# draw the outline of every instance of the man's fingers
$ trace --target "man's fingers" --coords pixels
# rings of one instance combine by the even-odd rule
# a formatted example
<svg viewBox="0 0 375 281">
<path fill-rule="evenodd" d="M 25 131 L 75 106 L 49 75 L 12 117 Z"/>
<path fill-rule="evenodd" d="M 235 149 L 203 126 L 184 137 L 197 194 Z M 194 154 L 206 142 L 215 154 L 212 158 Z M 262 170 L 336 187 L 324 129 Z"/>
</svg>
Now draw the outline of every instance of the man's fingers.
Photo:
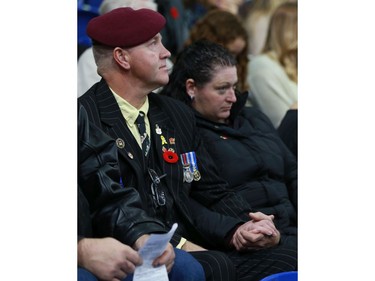
<svg viewBox="0 0 375 281">
<path fill-rule="evenodd" d="M 264 234 L 269 235 L 275 235 L 277 234 L 277 230 L 273 222 L 266 220 L 261 220 L 263 221 L 254 222 L 254 230 L 256 230 L 260 231 Z"/>
<path fill-rule="evenodd" d="M 143 263 L 141 256 L 135 251 L 130 251 L 132 252 L 127 252 L 126 255 L 126 259 L 135 265 L 139 265 Z"/>
<path fill-rule="evenodd" d="M 128 271 L 121 269 L 116 270 L 116 274 L 115 272 L 112 280 L 113 281 L 120 281 L 124 279 L 126 277 L 127 277 L 128 274 L 125 272 L 129 272 Z"/>
<path fill-rule="evenodd" d="M 127 273 L 133 273 L 135 269 L 135 265 L 131 262 L 127 260 L 123 262 L 122 262 L 120 266 L 121 271 L 125 272 L 124 273 L 124 274 Z M 117 275 L 116 276 L 117 278 Z"/>
<path fill-rule="evenodd" d="M 175 257 L 175 253 L 172 245 L 170 244 L 168 244 L 168 246 L 161 256 L 157 257 L 153 262 L 153 266 L 159 266 L 163 264 L 165 264 L 167 267 L 174 262 Z"/>
<path fill-rule="evenodd" d="M 242 231 L 241 234 L 243 236 L 241 236 L 243 243 L 244 244 L 249 245 L 247 244 L 255 243 L 260 240 L 264 238 L 264 235 L 261 233 L 257 233 L 246 231 Z"/>
<path fill-rule="evenodd" d="M 166 267 L 168 274 L 170 272 L 174 264 L 174 262 L 170 262 L 172 263 L 169 263 Z"/>
<path fill-rule="evenodd" d="M 274 219 L 274 215 L 267 215 L 260 212 L 256 212 L 254 213 L 250 212 L 249 214 L 250 218 L 257 221 L 260 220 L 268 220 L 273 221 Z"/>
<path fill-rule="evenodd" d="M 235 235 L 233 240 L 233 244 L 238 251 L 242 250 L 246 250 L 249 246 L 252 246 L 264 237 L 264 235 L 260 233 L 248 232 L 250 231 L 243 230 L 239 230 Z"/>
</svg>

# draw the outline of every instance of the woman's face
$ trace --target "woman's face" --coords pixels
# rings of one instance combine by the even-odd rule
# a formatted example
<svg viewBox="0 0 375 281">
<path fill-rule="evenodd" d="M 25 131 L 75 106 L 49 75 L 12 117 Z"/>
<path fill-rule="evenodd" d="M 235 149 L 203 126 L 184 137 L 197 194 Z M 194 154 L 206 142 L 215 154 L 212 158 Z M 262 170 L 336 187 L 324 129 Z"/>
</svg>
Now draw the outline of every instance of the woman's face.
<svg viewBox="0 0 375 281">
<path fill-rule="evenodd" d="M 246 43 L 244 39 L 240 37 L 237 37 L 237 38 L 225 46 L 230 52 L 233 56 L 237 58 L 237 57 L 244 49 L 246 45 Z"/>
<path fill-rule="evenodd" d="M 225 123 L 227 119 L 230 115 L 230 111 L 233 103 L 236 102 L 235 87 L 238 81 L 236 66 L 230 67 L 221 67 L 214 71 L 213 79 L 202 87 L 196 87 L 192 82 L 190 88 L 187 82 L 187 91 L 189 95 L 194 95 L 192 106 L 206 118 L 214 122 Z"/>
</svg>

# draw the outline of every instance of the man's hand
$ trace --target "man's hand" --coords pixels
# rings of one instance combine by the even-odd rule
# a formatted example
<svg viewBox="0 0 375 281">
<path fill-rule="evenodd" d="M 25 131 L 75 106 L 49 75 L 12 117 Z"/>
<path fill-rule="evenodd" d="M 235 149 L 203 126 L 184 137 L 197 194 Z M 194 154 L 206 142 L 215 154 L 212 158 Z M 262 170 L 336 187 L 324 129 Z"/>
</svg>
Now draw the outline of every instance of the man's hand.
<svg viewBox="0 0 375 281">
<path fill-rule="evenodd" d="M 153 262 L 153 266 L 157 267 L 158 266 L 162 265 L 166 265 L 167 271 L 168 272 L 170 272 L 173 266 L 175 257 L 175 253 L 172 244 L 168 243 L 166 250 L 162 253 L 162 255 L 156 258 Z"/>
<path fill-rule="evenodd" d="M 145 234 L 141 236 L 140 236 L 133 245 L 133 250 L 134 248 L 137 252 L 140 248 L 142 248 L 144 244 L 145 244 L 148 239 L 150 235 L 149 234 Z"/>
<path fill-rule="evenodd" d="M 238 251 L 242 251 L 258 249 L 271 247 L 278 244 L 280 240 L 280 234 L 273 223 L 274 215 L 266 215 L 260 212 L 256 213 L 250 213 L 249 215 L 251 219 L 250 221 L 240 226 L 236 231 L 232 237 L 231 243 Z"/>
<path fill-rule="evenodd" d="M 153 266 L 158 266 L 166 264 L 167 271 L 168 273 L 172 269 L 174 262 L 175 257 L 175 253 L 172 245 L 169 243 L 167 246 L 166 250 L 162 253 L 162 255 L 156 258 L 153 262 Z M 134 244 L 134 246 L 133 244 L 134 249 L 139 250 L 146 242 L 150 235 L 146 234 L 138 238 Z"/>
<path fill-rule="evenodd" d="M 141 258 L 138 253 L 128 246 L 113 238 L 103 238 L 99 239 L 89 238 L 83 238 L 78 243 L 78 265 L 88 270 L 101 280 L 106 281 L 119 281 L 126 277 L 129 274 L 134 272 L 135 266 L 141 264 L 142 262 Z"/>
<path fill-rule="evenodd" d="M 267 215 L 263 213 L 259 212 L 255 212 L 255 213 L 250 212 L 249 215 L 250 218 L 255 221 L 266 220 L 272 221 L 272 223 L 274 219 L 274 215 Z"/>
</svg>

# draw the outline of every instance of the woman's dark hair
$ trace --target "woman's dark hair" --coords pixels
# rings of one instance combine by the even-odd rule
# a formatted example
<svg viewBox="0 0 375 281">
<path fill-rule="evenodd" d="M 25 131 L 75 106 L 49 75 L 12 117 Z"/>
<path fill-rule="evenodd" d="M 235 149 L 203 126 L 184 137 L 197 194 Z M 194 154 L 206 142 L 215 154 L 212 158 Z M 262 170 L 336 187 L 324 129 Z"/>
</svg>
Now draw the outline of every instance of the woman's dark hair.
<svg viewBox="0 0 375 281">
<path fill-rule="evenodd" d="M 188 94 L 187 96 L 185 83 L 187 79 L 193 79 L 197 87 L 201 87 L 211 81 L 214 73 L 218 67 L 229 67 L 236 66 L 236 60 L 228 50 L 219 44 L 205 40 L 199 40 L 186 47 L 182 51 L 177 57 L 171 74 L 170 73 L 169 83 L 165 86 L 163 88 L 160 94 L 172 97 L 182 101 L 190 106 L 191 100 Z"/>
</svg>

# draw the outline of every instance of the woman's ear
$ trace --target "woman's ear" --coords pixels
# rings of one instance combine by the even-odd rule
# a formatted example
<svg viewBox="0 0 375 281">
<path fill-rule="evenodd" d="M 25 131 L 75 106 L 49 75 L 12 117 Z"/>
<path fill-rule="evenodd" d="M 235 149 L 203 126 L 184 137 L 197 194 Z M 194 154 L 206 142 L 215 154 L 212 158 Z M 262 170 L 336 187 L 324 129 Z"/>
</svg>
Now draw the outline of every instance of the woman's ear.
<svg viewBox="0 0 375 281">
<path fill-rule="evenodd" d="M 116 62 L 122 67 L 126 69 L 128 69 L 130 68 L 129 59 L 129 55 L 127 51 L 122 49 L 123 48 L 116 47 L 113 51 L 113 56 Z"/>
<path fill-rule="evenodd" d="M 195 97 L 195 83 L 193 79 L 190 78 L 186 80 L 185 85 L 186 89 L 186 93 L 190 98 L 192 101 Z"/>
</svg>

